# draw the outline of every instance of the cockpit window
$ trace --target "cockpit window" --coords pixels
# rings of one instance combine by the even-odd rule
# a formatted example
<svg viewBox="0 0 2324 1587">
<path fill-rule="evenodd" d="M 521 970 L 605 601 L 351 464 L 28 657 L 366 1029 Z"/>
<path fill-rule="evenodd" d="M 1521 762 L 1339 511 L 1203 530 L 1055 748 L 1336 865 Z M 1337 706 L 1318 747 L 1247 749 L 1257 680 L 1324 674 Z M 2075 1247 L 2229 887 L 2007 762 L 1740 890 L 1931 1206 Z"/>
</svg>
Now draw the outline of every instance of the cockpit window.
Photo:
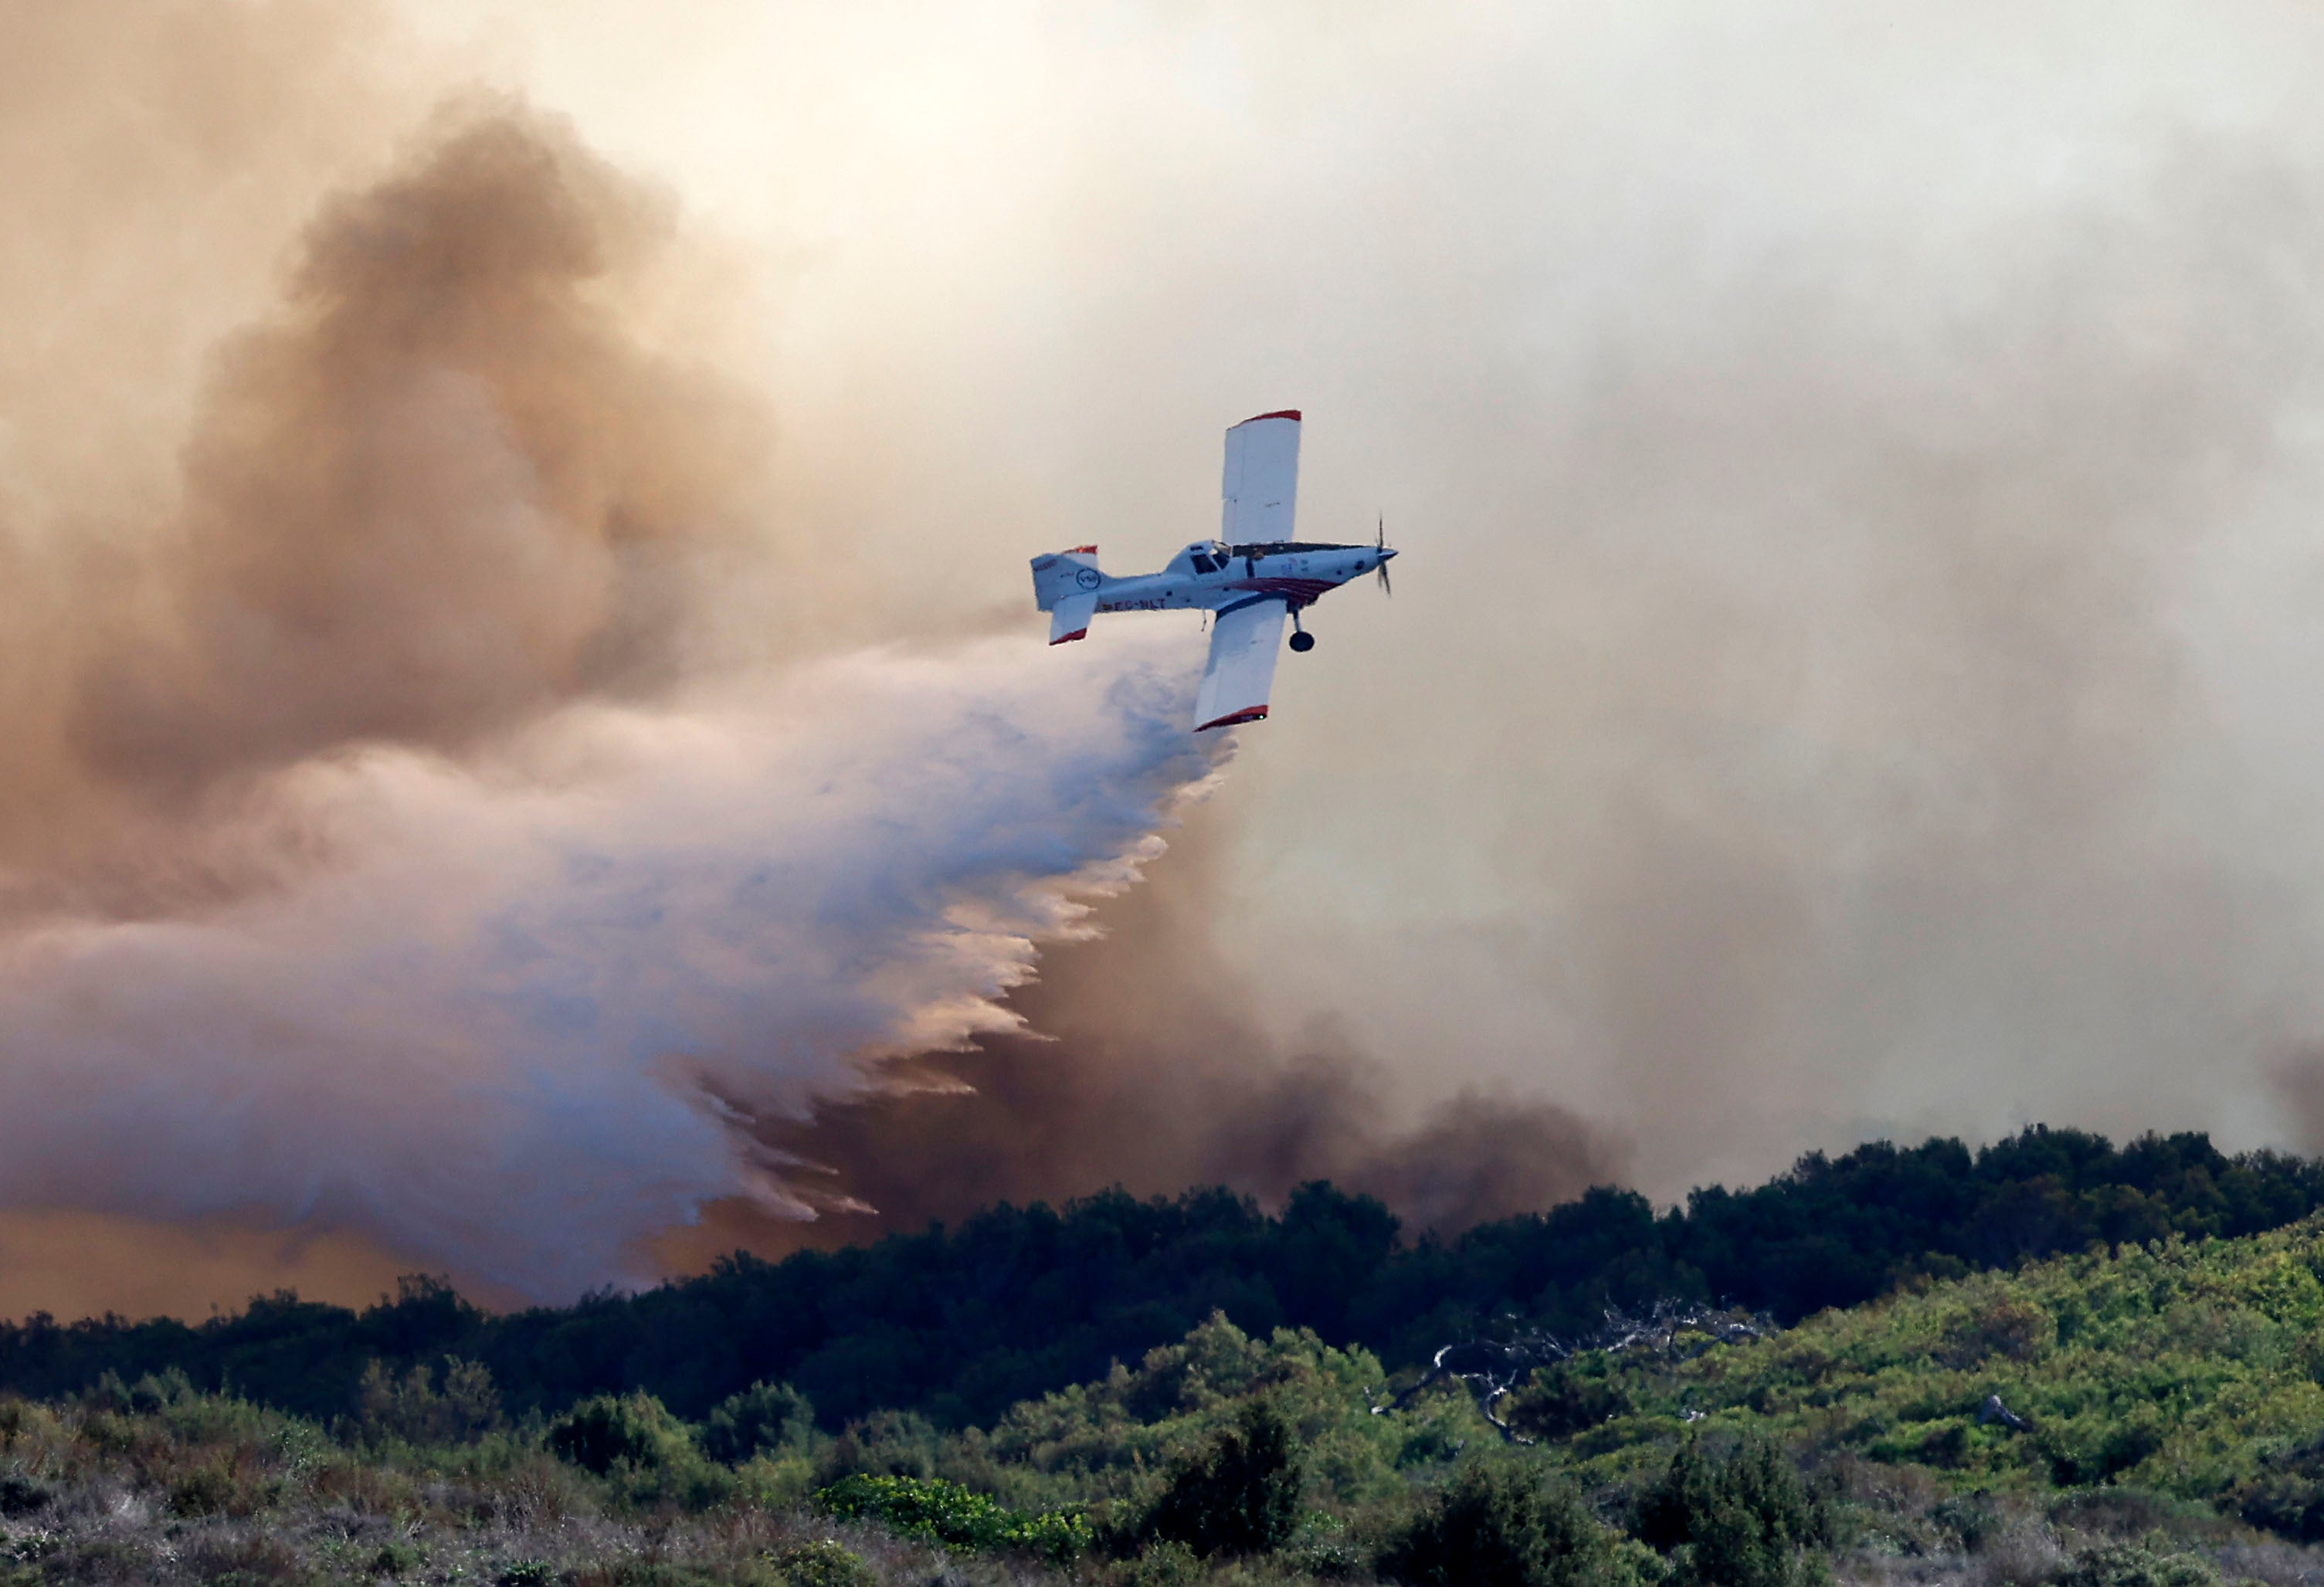
<svg viewBox="0 0 2324 1587">
<path fill-rule="evenodd" d="M 1209 574 L 1214 572 L 1218 565 L 1207 553 L 1196 553 L 1193 558 L 1193 565 L 1195 571 L 1200 574 Z"/>
</svg>

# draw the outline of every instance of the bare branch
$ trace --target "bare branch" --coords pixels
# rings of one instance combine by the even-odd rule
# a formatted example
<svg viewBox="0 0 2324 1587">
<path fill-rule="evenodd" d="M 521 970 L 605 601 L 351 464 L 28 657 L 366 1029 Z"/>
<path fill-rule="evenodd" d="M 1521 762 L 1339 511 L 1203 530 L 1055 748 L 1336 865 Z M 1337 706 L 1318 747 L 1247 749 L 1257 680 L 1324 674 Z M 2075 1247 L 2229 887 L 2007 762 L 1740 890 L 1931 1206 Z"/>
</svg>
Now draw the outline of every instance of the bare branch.
<svg viewBox="0 0 2324 1587">
<path fill-rule="evenodd" d="M 1447 1344 L 1435 1352 L 1429 1372 L 1382 1404 L 1367 1389 L 1367 1403 L 1375 1416 L 1404 1408 L 1434 1385 L 1450 1379 L 1460 1381 L 1470 1392 L 1485 1419 L 1511 1444 L 1532 1444 L 1498 1412 L 1499 1404 L 1537 1370 L 1592 1351 L 1615 1355 L 1650 1355 L 1674 1363 L 1692 1360 L 1716 1345 L 1766 1337 L 1778 1330 L 1769 1317 L 1738 1308 L 1692 1305 L 1665 1298 L 1640 1317 L 1609 1308 L 1602 1327 L 1586 1337 L 1569 1341 L 1541 1329 L 1517 1330 L 1505 1337 L 1475 1339 Z"/>
</svg>

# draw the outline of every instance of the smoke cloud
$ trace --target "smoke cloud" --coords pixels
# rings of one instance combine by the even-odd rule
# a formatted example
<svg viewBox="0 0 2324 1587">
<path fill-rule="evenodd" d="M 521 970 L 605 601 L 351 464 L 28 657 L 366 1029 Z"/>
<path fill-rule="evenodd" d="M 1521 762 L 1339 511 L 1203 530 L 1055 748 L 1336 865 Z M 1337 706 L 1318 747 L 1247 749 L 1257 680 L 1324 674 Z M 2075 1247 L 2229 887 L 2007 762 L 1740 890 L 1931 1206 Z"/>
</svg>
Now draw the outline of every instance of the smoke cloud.
<svg viewBox="0 0 2324 1587">
<path fill-rule="evenodd" d="M 1071 655 L 996 642 L 799 657 L 818 632 L 809 604 L 848 587 L 826 549 L 799 578 L 767 488 L 772 431 L 760 399 L 653 336 L 657 257 L 679 245 L 671 201 L 588 154 L 564 123 L 501 97 L 463 95 L 380 175 L 324 200 L 299 238 L 281 306 L 220 344 L 192 401 L 173 503 L 143 531 L 33 569 L 34 534 L 14 536 L 27 591 L 74 640 L 43 667 L 17 657 L 50 764 L 13 782 L 0 808 L 3 889 L 0 1204 L 47 1213 L 343 1230 L 506 1294 L 557 1297 L 643 1272 L 642 1242 L 723 1195 L 797 1218 L 789 1160 L 737 1127 L 881 1084 L 881 1065 L 1017 1024 L 995 1000 L 1028 973 L 1035 939 L 1074 936 L 1088 899 L 1125 887 L 1218 751 L 1185 732 L 1197 652 L 1149 632 Z"/>
<path fill-rule="evenodd" d="M 0 171 L 27 199 L 0 281 L 34 334 L 0 340 L 0 709 L 8 1101 L 26 1153 L 5 1198 L 44 1214 L 306 1219 L 540 1295 L 751 1241 L 850 1236 L 1008 1197 L 1222 1178 L 1263 1195 L 1329 1173 L 1438 1228 L 1619 1176 L 1662 1197 L 1881 1133 L 2209 1127 L 2231 1146 L 2308 1140 L 2324 881 L 2314 503 L 2324 494 L 2324 122 L 2307 77 L 2324 22 L 2282 5 L 1955 8 L 1883 20 L 1823 3 L 1300 10 L 958 8 L 894 0 L 835 12 L 418 1 L 381 8 L 268 5 L 20 8 L 6 18 Z M 1213 523 L 1219 429 L 1286 404 L 1306 411 L 1302 532 L 1398 542 L 1397 596 L 1334 595 L 1227 778 L 1165 726 L 1202 639 L 1162 616 L 1049 655 L 1025 615 L 1024 557 L 1097 539 L 1111 567 L 1148 566 Z"/>
<path fill-rule="evenodd" d="M 1206 771 L 1180 720 L 1192 694 L 1185 666 L 1124 654 L 1106 687 L 1081 690 L 990 647 L 924 661 L 873 654 L 805 668 L 729 698 L 651 712 L 577 707 L 512 741 L 480 768 L 383 748 L 304 767 L 271 785 L 278 818 L 317 833 L 330 855 L 295 885 L 183 919 L 53 924 L 15 935 L 0 972 L 12 1023 L 0 1048 L 21 1106 L 0 1127 L 0 1194 L 11 1201 L 197 1216 L 258 1208 L 369 1231 L 388 1244 L 530 1295 L 567 1295 L 635 1270 L 631 1246 L 738 1188 L 779 1212 L 799 1213 L 778 1156 L 752 1152 L 730 1121 L 742 1111 L 789 1113 L 868 1083 L 862 1066 L 1010 1023 L 991 1000 L 1027 973 L 1030 938 L 1071 932 L 1078 894 L 1123 883 L 1173 792 Z"/>
<path fill-rule="evenodd" d="M 1045 950 L 1037 979 L 1010 992 L 1007 1004 L 1027 1027 L 979 1037 L 969 1048 L 897 1073 L 893 1088 L 758 1124 L 756 1137 L 821 1172 L 802 1179 L 825 1213 L 815 1225 L 780 1224 L 733 1206 L 670 1249 L 679 1259 L 741 1241 L 761 1251 L 859 1239 L 936 1219 L 955 1220 L 996 1200 L 1055 1202 L 1113 1185 L 1140 1195 L 1169 1195 L 1192 1186 L 1226 1185 L 1277 1205 L 1301 1182 L 1320 1178 L 1381 1198 L 1415 1231 L 1454 1232 L 1486 1219 L 1541 1209 L 1626 1176 L 1628 1146 L 1546 1100 L 1472 1089 L 1436 1100 L 1416 1120 L 1401 1103 L 1388 1063 L 1325 1022 L 1285 1043 L 1269 1036 L 1257 1012 L 1255 982 L 1265 965 L 1231 964 L 1213 939 L 1224 841 L 1213 811 L 1197 807 L 1137 888 L 1099 906 L 1103 934 Z"/>
</svg>

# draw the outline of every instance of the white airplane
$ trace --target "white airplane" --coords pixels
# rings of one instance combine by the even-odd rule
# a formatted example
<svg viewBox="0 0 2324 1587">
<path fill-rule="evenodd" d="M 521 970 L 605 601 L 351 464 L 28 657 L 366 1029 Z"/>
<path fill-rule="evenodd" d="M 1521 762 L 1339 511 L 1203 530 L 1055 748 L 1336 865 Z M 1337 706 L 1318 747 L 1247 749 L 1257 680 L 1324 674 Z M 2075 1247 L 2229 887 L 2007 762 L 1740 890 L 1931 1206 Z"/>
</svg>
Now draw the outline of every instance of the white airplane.
<svg viewBox="0 0 2324 1587">
<path fill-rule="evenodd" d="M 1301 415 L 1296 410 L 1259 415 L 1226 431 L 1222 539 L 1190 543 L 1158 574 L 1113 577 L 1100 571 L 1094 544 L 1036 558 L 1031 562 L 1038 609 L 1052 613 L 1051 645 L 1081 640 L 1095 614 L 1199 608 L 1216 613 L 1207 667 L 1197 695 L 1195 732 L 1265 719 L 1277 648 L 1286 615 L 1294 627 L 1289 648 L 1305 653 L 1315 641 L 1300 623 L 1299 612 L 1329 591 L 1375 568 L 1388 588 L 1387 562 L 1398 553 L 1384 545 L 1384 525 L 1372 546 L 1297 541 L 1293 539 Z"/>
</svg>

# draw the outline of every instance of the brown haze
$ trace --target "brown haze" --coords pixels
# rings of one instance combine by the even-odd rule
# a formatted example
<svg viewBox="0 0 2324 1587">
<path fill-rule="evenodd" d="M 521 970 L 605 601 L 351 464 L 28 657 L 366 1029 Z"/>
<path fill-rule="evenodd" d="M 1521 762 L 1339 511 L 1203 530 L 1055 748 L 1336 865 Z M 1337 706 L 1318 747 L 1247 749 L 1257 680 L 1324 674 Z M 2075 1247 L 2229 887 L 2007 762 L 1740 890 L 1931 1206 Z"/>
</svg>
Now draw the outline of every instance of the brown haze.
<svg viewBox="0 0 2324 1587">
<path fill-rule="evenodd" d="M 1252 1010 L 1253 983 L 1265 965 L 1231 964 L 1212 938 L 1221 841 L 1209 812 L 1197 809 L 1139 887 L 1099 909 L 1103 936 L 1056 946 L 1044 956 L 1041 975 L 1007 1000 L 1029 1029 L 979 1038 L 973 1048 L 890 1071 L 891 1089 L 819 1108 L 809 1121 L 764 1120 L 758 1138 L 802 1164 L 793 1181 L 823 1213 L 815 1223 L 774 1220 L 732 1203 L 662 1244 L 663 1260 L 687 1267 L 739 1243 L 766 1255 L 809 1244 L 825 1246 L 960 1217 L 998 1201 L 1055 1203 L 1111 1186 L 1146 1196 L 1221 1184 L 1278 1205 L 1296 1185 L 1318 1178 L 1381 1198 L 1416 1232 L 1453 1232 L 1484 1220 L 1549 1206 L 1624 1176 L 1628 1149 L 1553 1103 L 1470 1089 L 1435 1103 L 1416 1124 L 1404 1125 L 1389 1065 L 1328 1028 L 1290 1044 L 1271 1038 Z"/>
</svg>

